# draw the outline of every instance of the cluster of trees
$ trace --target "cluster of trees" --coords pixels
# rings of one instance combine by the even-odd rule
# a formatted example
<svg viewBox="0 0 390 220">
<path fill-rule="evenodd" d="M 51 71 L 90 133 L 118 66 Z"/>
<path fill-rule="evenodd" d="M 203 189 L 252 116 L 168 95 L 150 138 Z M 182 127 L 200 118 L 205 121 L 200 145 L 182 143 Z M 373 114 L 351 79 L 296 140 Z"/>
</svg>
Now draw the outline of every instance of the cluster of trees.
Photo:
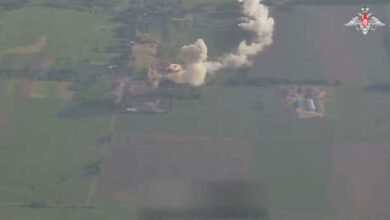
<svg viewBox="0 0 390 220">
<path fill-rule="evenodd" d="M 202 92 L 200 87 L 192 87 L 185 85 L 178 85 L 168 80 L 164 80 L 160 82 L 159 86 L 162 94 L 173 99 L 180 100 L 186 100 L 201 99 L 202 95 Z"/>
<path fill-rule="evenodd" d="M 85 177 L 91 177 L 100 175 L 101 169 L 101 161 L 96 161 L 85 165 L 83 171 L 84 171 L 83 174 Z"/>
<path fill-rule="evenodd" d="M 46 202 L 42 200 L 36 200 L 38 201 L 33 201 L 28 204 L 28 207 L 31 208 L 37 209 L 42 208 L 46 208 L 47 206 Z"/>
<path fill-rule="evenodd" d="M 180 100 L 186 100 L 201 99 L 202 95 L 201 94 L 201 89 L 199 88 L 190 87 L 186 86 L 177 86 L 175 89 L 170 92 L 170 96 L 175 99 Z"/>
<path fill-rule="evenodd" d="M 367 90 L 377 92 L 390 92 L 390 83 L 377 83 L 379 84 L 374 84 L 366 87 Z"/>
<path fill-rule="evenodd" d="M 106 74 L 110 72 L 106 65 L 92 65 L 87 62 L 75 62 L 68 59 L 61 59 L 57 60 L 53 68 L 49 72 L 44 75 L 45 79 L 49 80 L 62 81 L 70 81 L 82 83 L 87 83 L 95 80 L 100 79 Z"/>
<path fill-rule="evenodd" d="M 50 72 L 46 74 L 42 74 L 40 70 L 28 69 L 0 69 L 0 78 L 2 79 L 21 78 L 41 80 L 64 81 L 72 81 L 77 82 L 88 81 L 93 78 L 97 78 L 102 75 L 105 71 L 104 72 L 104 67 L 98 66 L 90 66 L 90 68 L 86 68 L 83 70 L 76 67 L 69 67 L 53 68 Z"/>
<path fill-rule="evenodd" d="M 123 0 L 74 0 L 54 1 L 50 1 L 50 0 L 45 2 L 45 5 L 50 7 L 67 8 L 75 10 L 84 11 L 91 12 L 89 13 L 93 13 L 100 12 L 98 13 L 104 12 L 111 11 L 109 10 L 115 6 L 115 5 L 123 2 Z"/>
<path fill-rule="evenodd" d="M 3 79 L 20 78 L 36 78 L 36 77 L 38 73 L 36 70 L 28 69 L 0 69 L 0 78 Z"/>
<path fill-rule="evenodd" d="M 137 31 L 139 13 L 134 7 L 130 7 L 122 11 L 118 12 L 113 15 L 112 21 L 121 25 L 115 29 L 114 33 L 114 37 L 118 42 L 115 47 L 110 48 L 112 51 L 120 54 L 119 56 L 112 60 L 112 62 L 119 66 L 120 69 L 126 69 L 130 61 L 132 53 L 131 50 L 131 42 L 135 40 Z"/>
<path fill-rule="evenodd" d="M 97 138 L 96 143 L 98 145 L 103 145 L 110 144 L 112 141 L 112 136 L 110 135 L 106 135 L 108 136 L 105 136 Z"/>
</svg>

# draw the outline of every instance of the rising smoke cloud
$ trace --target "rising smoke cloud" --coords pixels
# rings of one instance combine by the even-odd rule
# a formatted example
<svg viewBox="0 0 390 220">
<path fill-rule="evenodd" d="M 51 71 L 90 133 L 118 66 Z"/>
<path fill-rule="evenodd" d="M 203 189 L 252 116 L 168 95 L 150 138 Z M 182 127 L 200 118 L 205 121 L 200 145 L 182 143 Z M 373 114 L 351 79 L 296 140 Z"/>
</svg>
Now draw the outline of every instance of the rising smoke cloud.
<svg viewBox="0 0 390 220">
<path fill-rule="evenodd" d="M 180 49 L 179 54 L 184 64 L 184 69 L 178 73 L 168 74 L 167 78 L 177 83 L 189 84 L 193 86 L 200 86 L 204 83 L 207 73 L 207 67 L 205 63 L 207 59 L 207 46 L 203 39 L 199 39 L 193 44 L 185 46 Z"/>
<path fill-rule="evenodd" d="M 168 75 L 167 78 L 177 83 L 189 84 L 193 86 L 200 86 L 204 83 L 207 73 L 212 74 L 224 68 L 235 68 L 252 65 L 252 61 L 251 58 L 262 51 L 265 47 L 270 45 L 273 43 L 274 19 L 269 16 L 269 8 L 261 3 L 261 0 L 243 0 L 242 11 L 244 17 L 243 22 L 238 25 L 243 29 L 254 33 L 255 37 L 252 42 L 242 41 L 238 46 L 235 52 L 223 55 L 215 61 L 207 61 L 207 46 L 203 39 L 199 39 L 193 44 L 182 47 L 179 54 L 184 63 L 183 70 L 178 73 Z"/>
</svg>

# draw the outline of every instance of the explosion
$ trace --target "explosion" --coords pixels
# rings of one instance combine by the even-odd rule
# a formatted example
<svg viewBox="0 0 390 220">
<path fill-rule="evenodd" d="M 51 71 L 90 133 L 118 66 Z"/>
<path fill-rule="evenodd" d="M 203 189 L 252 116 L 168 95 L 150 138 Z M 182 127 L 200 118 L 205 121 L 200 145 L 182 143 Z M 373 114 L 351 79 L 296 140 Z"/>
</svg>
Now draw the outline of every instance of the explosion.
<svg viewBox="0 0 390 220">
<path fill-rule="evenodd" d="M 193 44 L 187 45 L 181 48 L 179 54 L 184 64 L 183 70 L 177 73 L 168 75 L 167 78 L 177 83 L 189 84 L 193 86 L 201 86 L 205 81 L 207 74 L 211 74 L 216 72 L 223 68 L 238 68 L 244 66 L 251 66 L 252 62 L 251 58 L 261 52 L 262 52 L 265 47 L 270 45 L 273 43 L 274 19 L 269 16 L 269 8 L 261 3 L 261 0 L 241 0 L 242 4 L 242 12 L 244 15 L 243 22 L 238 25 L 243 29 L 249 31 L 255 34 L 255 37 L 252 42 L 242 41 L 238 46 L 235 52 L 223 55 L 215 61 L 207 61 L 207 46 L 203 39 L 199 39 Z"/>
</svg>

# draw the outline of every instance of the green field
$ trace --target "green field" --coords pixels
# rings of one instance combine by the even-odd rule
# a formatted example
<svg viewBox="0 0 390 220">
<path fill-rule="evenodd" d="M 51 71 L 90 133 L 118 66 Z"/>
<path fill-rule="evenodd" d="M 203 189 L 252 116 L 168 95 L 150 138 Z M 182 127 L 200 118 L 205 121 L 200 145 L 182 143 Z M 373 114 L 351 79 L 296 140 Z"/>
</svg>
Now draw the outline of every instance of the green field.
<svg viewBox="0 0 390 220">
<path fill-rule="evenodd" d="M 41 36 L 47 36 L 46 44 L 40 52 L 34 53 L 40 56 L 52 58 L 52 59 L 65 58 L 74 61 L 88 61 L 92 63 L 104 63 L 109 61 L 115 54 L 111 54 L 106 52 L 107 47 L 113 44 L 112 31 L 116 26 L 108 21 L 108 18 L 99 16 L 92 14 L 70 10 L 58 9 L 42 7 L 29 7 L 11 11 L 0 12 L 1 21 L 0 22 L 0 52 L 14 47 L 23 46 L 27 46 L 35 43 Z M 24 54 L 20 53 L 14 55 L 13 59 L 6 59 L 6 56 L 10 56 L 14 54 L 8 54 L 4 55 L 1 65 L 3 68 L 12 67 L 13 63 L 22 66 L 26 61 L 22 59 L 28 60 L 33 59 L 27 57 L 23 58 Z"/>
<path fill-rule="evenodd" d="M 1 80 L 0 83 L 0 94 L 4 96 L 14 96 L 16 92 L 16 89 L 18 80 Z"/>
<path fill-rule="evenodd" d="M 72 99 L 72 92 L 68 90 L 68 87 L 71 84 L 67 82 L 45 81 L 20 80 L 19 80 L 0 80 L 0 97 L 14 98 L 16 97 L 33 98 L 37 98 L 62 99 Z"/>
<path fill-rule="evenodd" d="M 40 210 L 24 209 L 8 207 L 4 208 L 0 207 L 0 218 L 11 220 L 19 220 L 23 219 L 36 220 L 56 219 L 57 220 L 79 219 L 86 220 L 104 220 L 108 219 L 113 220 L 128 220 L 137 219 L 134 211 L 118 208 L 113 208 L 107 207 L 100 209 L 78 209 L 74 210 L 66 209 L 48 209 Z"/>
<path fill-rule="evenodd" d="M 326 117 L 319 119 L 301 120 L 297 119 L 293 111 L 289 111 L 283 103 L 279 88 L 226 88 L 215 86 L 202 88 L 202 99 L 191 101 L 175 101 L 172 113 L 168 115 L 156 115 L 120 116 L 118 121 L 117 132 L 121 134 L 129 133 L 133 134 L 164 135 L 176 137 L 186 136 L 197 137 L 234 137 L 251 142 L 255 150 L 253 156 L 254 170 L 259 180 L 265 184 L 269 199 L 268 206 L 273 219 L 280 219 L 287 213 L 296 213 L 305 216 L 317 216 L 324 217 L 337 215 L 338 208 L 334 205 L 335 199 L 334 176 L 340 167 L 335 167 L 334 155 L 335 147 L 343 144 L 366 143 L 374 148 L 389 151 L 380 146 L 390 146 L 390 140 L 388 134 L 390 124 L 385 120 L 390 104 L 387 100 L 390 94 L 371 93 L 359 88 L 341 88 L 335 90 L 335 98 L 327 108 Z M 263 107 L 259 109 L 255 108 L 260 102 Z"/>
<path fill-rule="evenodd" d="M 7 205 L 25 206 L 35 202 L 45 202 L 47 206 L 75 206 L 84 204 L 90 185 L 90 179 L 83 176 L 83 167 L 99 158 L 101 149 L 95 146 L 96 138 L 107 135 L 110 117 L 95 117 L 88 119 L 79 120 L 65 119 L 58 116 L 59 112 L 65 108 L 69 107 L 70 103 L 47 99 L 13 98 L 0 98 L 2 109 L 0 116 L 1 164 L 0 175 L 0 210 L 0 219 L 18 219 L 18 215 L 24 211 L 11 212 Z M 46 213 L 45 209 L 42 213 Z"/>
<path fill-rule="evenodd" d="M 325 119 L 298 120 L 293 112 L 288 110 L 281 101 L 279 88 L 226 88 L 218 86 L 209 86 L 202 89 L 202 99 L 190 101 L 176 101 L 172 113 L 165 115 L 119 115 L 116 121 L 115 134 L 130 134 L 155 135 L 175 137 L 204 137 L 225 138 L 229 137 L 245 140 L 252 145 L 255 150 L 253 156 L 253 170 L 259 181 L 265 184 L 269 199 L 267 205 L 273 219 L 278 219 L 291 212 L 319 216 L 335 216 L 332 184 L 334 172 L 332 153 L 334 145 L 355 142 L 369 142 L 371 146 L 390 144 L 387 132 L 390 128 L 390 124 L 382 120 L 390 106 L 387 100 L 388 94 L 374 93 L 355 88 L 342 88 L 334 90 L 336 99 L 330 104 Z M 8 208 L 1 205 L 12 204 L 27 204 L 32 201 L 43 200 L 52 205 L 82 204 L 88 191 L 89 180 L 81 176 L 83 166 L 98 156 L 99 152 L 94 144 L 97 137 L 103 136 L 108 133 L 109 118 L 100 116 L 82 120 L 62 119 L 57 117 L 57 112 L 69 105 L 58 101 L 22 99 L 2 99 L 2 113 L 8 120 L 0 120 L 2 147 L 1 156 L 3 165 L 1 170 L 2 178 L 0 184 L 1 194 L 0 209 L 5 210 L 0 216 L 9 219 L 17 219 L 24 215 L 30 215 L 34 218 L 48 218 L 65 219 L 70 216 L 103 219 L 101 216 L 112 216 L 122 219 L 131 214 L 130 210 L 117 209 L 118 201 L 112 201 L 97 192 L 92 201 L 96 207 L 90 210 L 52 208 L 35 210 L 34 215 L 29 208 Z"/>
<path fill-rule="evenodd" d="M 32 84 L 30 95 L 32 94 L 33 96 L 35 95 L 39 97 L 48 98 L 59 98 L 60 96 L 60 91 L 61 83 L 56 82 L 38 81 Z"/>
</svg>

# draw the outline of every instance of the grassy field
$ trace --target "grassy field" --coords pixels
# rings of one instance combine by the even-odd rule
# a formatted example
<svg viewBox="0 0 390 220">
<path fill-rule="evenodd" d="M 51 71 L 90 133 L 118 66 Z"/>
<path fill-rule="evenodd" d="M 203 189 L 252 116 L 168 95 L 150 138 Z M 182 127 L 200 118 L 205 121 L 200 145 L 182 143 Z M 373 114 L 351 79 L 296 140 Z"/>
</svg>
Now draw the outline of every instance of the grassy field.
<svg viewBox="0 0 390 220">
<path fill-rule="evenodd" d="M 370 38 L 362 38 L 361 34 L 352 28 L 346 28 L 343 23 L 359 11 L 359 7 L 355 6 L 327 6 L 296 6 L 292 11 L 278 11 L 274 13 L 275 21 L 275 36 L 273 45 L 265 49 L 265 51 L 257 57 L 252 71 L 254 75 L 261 76 L 290 79 L 294 80 L 313 79 L 338 80 L 350 86 L 360 86 L 383 81 L 390 81 L 389 73 L 388 57 L 383 46 L 383 36 L 386 30 L 385 27 L 369 34 Z M 372 10 L 386 22 L 386 16 L 389 12 L 386 6 L 372 6 Z M 299 51 L 299 56 L 294 55 Z M 375 59 L 371 59 L 367 57 L 375 57 Z"/>
<path fill-rule="evenodd" d="M 118 121 L 117 132 L 138 134 L 206 137 L 222 138 L 233 137 L 250 142 L 254 150 L 251 160 L 253 164 L 252 173 L 258 180 L 266 185 L 266 190 L 269 197 L 269 209 L 275 219 L 279 219 L 277 215 L 281 213 L 295 212 L 300 213 L 313 213 L 324 216 L 329 215 L 332 209 L 331 190 L 331 148 L 334 134 L 333 127 L 335 122 L 327 118 L 311 120 L 298 120 L 293 112 L 289 112 L 281 101 L 279 88 L 226 88 L 213 86 L 202 88 L 202 100 L 190 101 L 175 101 L 172 113 L 168 115 L 155 115 L 120 116 Z"/>
<path fill-rule="evenodd" d="M 0 80 L 0 97 L 4 97 L 13 98 L 17 97 L 32 98 L 43 98 L 68 100 L 72 98 L 73 92 L 69 90 L 70 82 L 43 81 L 23 80 Z"/>
<path fill-rule="evenodd" d="M 65 220 L 72 219 L 95 220 L 104 220 L 108 219 L 113 220 L 131 220 L 136 219 L 136 213 L 132 210 L 116 208 L 112 208 L 108 207 L 100 209 L 52 209 L 34 210 L 30 209 L 8 208 L 4 208 L 0 207 L 0 217 L 5 219 L 12 220 L 28 219 L 31 220 L 44 220 L 48 219 Z"/>
<path fill-rule="evenodd" d="M 90 178 L 83 176 L 83 167 L 99 158 L 101 149 L 95 146 L 96 138 L 107 135 L 110 117 L 97 117 L 81 120 L 63 119 L 58 116 L 58 112 L 71 104 L 62 101 L 49 99 L 34 99 L 19 97 L 2 97 L 0 100 L 2 108 L 0 115 L 0 131 L 1 149 L 0 156 L 1 160 L 0 181 L 0 218 L 11 219 L 18 219 L 25 211 L 21 209 L 10 209 L 7 205 L 23 206 L 38 202 L 43 202 L 48 206 L 63 207 L 76 206 L 84 204 L 90 185 Z M 43 209 L 38 216 L 44 216 L 48 213 L 53 213 L 53 211 Z M 62 218 L 66 219 L 66 215 Z"/>
<path fill-rule="evenodd" d="M 3 12 L 0 12 L 1 19 L 0 24 L 1 29 L 0 34 L 0 51 L 8 51 L 8 53 L 3 55 L 1 66 L 4 68 L 11 67 L 15 68 L 14 63 L 18 65 L 23 65 L 23 56 L 28 53 L 37 55 L 54 59 L 61 58 L 67 58 L 73 61 L 87 61 L 97 63 L 104 63 L 110 60 L 115 54 L 110 54 L 105 52 L 108 46 L 113 44 L 112 30 L 116 26 L 109 22 L 107 18 L 88 13 L 71 10 L 58 9 L 41 7 L 29 7 L 21 9 Z M 43 35 L 46 39 L 39 48 L 31 49 Z M 18 53 L 15 52 L 15 47 L 19 47 Z M 13 56 L 13 59 L 7 59 L 7 56 Z M 25 58 L 28 60 L 33 58 Z"/>
<path fill-rule="evenodd" d="M 321 119 L 301 120 L 297 119 L 293 111 L 289 111 L 283 103 L 279 88 L 275 87 L 267 88 L 227 88 L 215 86 L 209 86 L 202 89 L 202 96 L 201 100 L 181 101 L 175 101 L 172 113 L 167 115 L 123 115 L 118 117 L 117 133 L 122 134 L 130 133 L 134 134 L 182 137 L 182 136 L 223 138 L 232 137 L 249 141 L 254 149 L 252 156 L 253 164 L 252 170 L 257 179 L 267 185 L 266 189 L 269 199 L 268 204 L 272 219 L 280 219 L 290 215 L 297 217 L 309 216 L 316 217 L 331 217 L 343 212 L 337 201 L 347 198 L 336 194 L 345 187 L 353 186 L 340 184 L 341 180 L 339 174 L 347 169 L 355 174 L 351 177 L 357 182 L 376 167 L 361 171 L 359 175 L 354 167 L 346 168 L 346 163 L 340 163 L 340 151 L 347 159 L 349 154 L 353 155 L 353 147 L 341 147 L 352 146 L 357 143 L 366 143 L 358 152 L 368 151 L 368 155 L 374 155 L 381 151 L 382 162 L 390 158 L 387 147 L 390 143 L 389 135 L 390 125 L 387 120 L 390 104 L 387 100 L 390 94 L 369 92 L 362 88 L 345 87 L 336 89 L 334 97 L 326 111 L 326 116 Z M 359 186 L 369 193 L 382 193 L 366 187 L 363 182 Z M 362 157 L 362 163 L 369 162 L 373 157 Z M 376 203 L 360 203 L 374 209 Z M 367 199 L 364 193 L 359 198 Z M 367 146 L 372 146 L 373 153 Z M 376 198 L 370 194 L 371 199 Z"/>
<path fill-rule="evenodd" d="M 254 150 L 251 160 L 253 174 L 267 186 L 268 206 L 272 219 L 279 219 L 290 213 L 318 216 L 328 216 L 333 214 L 332 193 L 332 182 L 333 170 L 332 147 L 335 143 L 351 141 L 357 131 L 362 137 L 354 141 L 365 140 L 372 144 L 377 142 L 390 143 L 388 136 L 389 124 L 383 121 L 377 128 L 373 123 L 384 118 L 389 107 L 386 94 L 371 94 L 358 89 L 341 89 L 336 91 L 337 97 L 326 118 L 311 120 L 298 120 L 292 112 L 288 112 L 280 100 L 278 88 L 233 88 L 207 87 L 202 90 L 203 98 L 197 101 L 185 101 L 175 102 L 175 107 L 172 113 L 167 115 L 119 115 L 116 131 L 118 135 L 123 133 L 140 134 L 151 138 L 155 135 L 171 137 L 186 136 L 192 139 L 211 137 L 215 139 L 230 137 L 244 140 L 249 143 Z M 95 158 L 98 153 L 94 147 L 94 142 L 97 137 L 107 134 L 108 120 L 102 117 L 80 120 L 65 120 L 56 118 L 56 113 L 66 105 L 62 102 L 43 100 L 13 99 L 1 99 L 2 109 L 0 120 L 1 164 L 0 198 L 0 218 L 19 219 L 27 216 L 31 219 L 66 219 L 71 218 L 94 219 L 127 219 L 135 214 L 130 210 L 115 208 L 119 204 L 108 202 L 108 198 L 101 194 L 96 195 L 93 202 L 99 206 L 90 210 L 74 209 L 46 208 L 37 210 L 1 206 L 10 203 L 24 204 L 34 201 L 43 200 L 50 204 L 62 205 L 82 203 L 88 191 L 89 180 L 82 177 L 82 169 L 84 165 Z M 383 138 L 379 140 L 364 138 L 373 137 L 381 132 Z M 361 130 L 367 124 L 371 126 Z"/>
</svg>

